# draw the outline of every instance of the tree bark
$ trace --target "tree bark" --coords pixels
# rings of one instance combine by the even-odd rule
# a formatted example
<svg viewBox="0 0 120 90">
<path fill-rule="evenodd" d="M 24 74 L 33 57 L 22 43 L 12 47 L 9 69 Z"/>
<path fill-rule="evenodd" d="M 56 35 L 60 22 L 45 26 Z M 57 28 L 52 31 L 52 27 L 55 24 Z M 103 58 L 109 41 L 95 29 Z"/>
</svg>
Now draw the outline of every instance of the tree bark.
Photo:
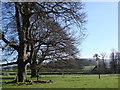
<svg viewBox="0 0 120 90">
<path fill-rule="evenodd" d="M 35 69 L 31 69 L 31 77 L 37 77 L 37 70 Z"/>
<path fill-rule="evenodd" d="M 31 65 L 31 77 L 38 77 L 39 75 L 39 71 L 42 66 L 41 67 L 41 63 L 43 62 L 43 60 L 39 61 L 39 63 L 36 62 L 36 58 L 33 63 Z"/>
<path fill-rule="evenodd" d="M 33 77 L 37 77 L 37 68 L 36 67 L 37 63 L 38 62 L 34 61 L 33 62 L 31 65 L 31 79 Z"/>
<path fill-rule="evenodd" d="M 18 63 L 18 74 L 17 81 L 20 82 L 25 82 L 27 79 L 26 67 L 27 66 L 22 63 Z"/>
<path fill-rule="evenodd" d="M 23 44 L 25 45 L 20 45 L 18 53 L 18 70 L 17 81 L 20 82 L 25 82 L 27 79 L 27 71 L 26 73 L 27 66 L 26 68 L 27 64 L 25 61 L 27 60 L 27 54 L 26 50 L 27 46 L 24 42 Z"/>
</svg>

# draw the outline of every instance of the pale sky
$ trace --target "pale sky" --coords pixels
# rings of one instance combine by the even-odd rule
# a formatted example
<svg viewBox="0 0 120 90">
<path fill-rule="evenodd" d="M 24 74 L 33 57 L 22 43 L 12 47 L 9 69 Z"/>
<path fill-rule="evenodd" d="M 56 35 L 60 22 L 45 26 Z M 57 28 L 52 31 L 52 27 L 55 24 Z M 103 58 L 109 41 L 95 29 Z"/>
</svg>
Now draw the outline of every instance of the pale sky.
<svg viewBox="0 0 120 90">
<path fill-rule="evenodd" d="M 85 39 L 80 47 L 82 49 L 81 53 L 81 57 L 93 57 L 93 55 L 97 53 L 98 54 L 100 54 L 104 52 L 110 53 L 110 52 L 113 48 L 117 50 L 118 48 L 118 3 L 116 2 L 85 2 L 86 5 L 85 10 L 87 13 L 87 17 L 88 23 L 86 24 L 87 32 L 88 35 L 86 39 Z"/>
<path fill-rule="evenodd" d="M 93 57 L 93 55 L 97 53 L 99 54 L 105 52 L 110 53 L 111 49 L 113 49 L 113 48 L 117 50 L 118 46 L 118 2 L 85 2 L 85 10 L 87 13 L 87 17 L 88 23 L 86 24 L 87 32 L 88 35 L 86 39 L 85 39 L 80 47 L 80 49 L 82 49 L 81 53 L 81 57 Z M 1 57 L 1 52 L 0 54 L 0 59 Z"/>
</svg>

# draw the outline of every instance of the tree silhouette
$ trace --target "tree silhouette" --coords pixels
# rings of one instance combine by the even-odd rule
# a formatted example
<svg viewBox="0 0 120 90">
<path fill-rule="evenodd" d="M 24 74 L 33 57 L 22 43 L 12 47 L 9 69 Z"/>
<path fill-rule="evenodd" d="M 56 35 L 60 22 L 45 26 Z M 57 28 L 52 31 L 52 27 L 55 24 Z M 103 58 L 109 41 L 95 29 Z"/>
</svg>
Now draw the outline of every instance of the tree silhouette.
<svg viewBox="0 0 120 90">
<path fill-rule="evenodd" d="M 99 63 L 100 61 L 99 57 L 101 57 L 97 54 L 96 54 L 92 57 L 96 58 L 97 64 L 93 70 L 97 69 L 97 71 L 99 75 L 99 80 L 100 78 L 100 72 L 101 74 L 100 68 L 101 68 Z"/>
</svg>

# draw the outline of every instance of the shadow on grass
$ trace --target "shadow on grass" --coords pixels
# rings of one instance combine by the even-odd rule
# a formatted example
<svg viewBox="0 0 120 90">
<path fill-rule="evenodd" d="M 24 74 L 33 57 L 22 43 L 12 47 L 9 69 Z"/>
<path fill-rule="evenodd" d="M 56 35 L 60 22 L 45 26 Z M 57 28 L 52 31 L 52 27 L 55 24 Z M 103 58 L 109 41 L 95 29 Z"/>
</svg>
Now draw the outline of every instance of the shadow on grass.
<svg viewBox="0 0 120 90">
<path fill-rule="evenodd" d="M 25 85 L 32 85 L 34 83 L 42 83 L 40 84 L 49 83 L 53 83 L 53 81 L 51 80 L 47 81 L 43 81 L 37 80 L 38 81 L 34 80 L 27 80 L 24 82 L 16 82 L 18 81 L 13 78 L 9 78 L 13 80 L 9 81 L 5 82 L 7 81 L 1 82 L 0 83 L 11 84 L 17 84 L 18 86 Z"/>
<path fill-rule="evenodd" d="M 4 80 L 9 79 L 14 79 L 14 77 L 4 77 L 0 78 L 1 79 L 6 79 Z"/>
<path fill-rule="evenodd" d="M 1 82 L 0 83 L 6 83 L 13 82 L 15 79 L 15 77 L 0 77 L 0 79 L 3 81 Z M 6 80 L 10 80 L 11 81 L 6 81 Z M 5 81 L 4 82 L 4 80 L 5 80 Z"/>
</svg>

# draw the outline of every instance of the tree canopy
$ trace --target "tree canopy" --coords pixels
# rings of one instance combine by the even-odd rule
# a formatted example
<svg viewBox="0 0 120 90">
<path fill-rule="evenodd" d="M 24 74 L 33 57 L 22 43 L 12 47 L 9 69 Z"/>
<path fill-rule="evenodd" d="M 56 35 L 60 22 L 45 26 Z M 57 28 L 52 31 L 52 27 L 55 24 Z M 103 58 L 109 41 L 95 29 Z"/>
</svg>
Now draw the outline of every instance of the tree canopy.
<svg viewBox="0 0 120 90">
<path fill-rule="evenodd" d="M 18 69 L 18 81 L 22 82 L 26 80 L 26 65 L 35 61 L 36 61 L 36 58 L 39 58 L 39 63 L 40 63 L 45 60 L 45 57 L 52 59 L 52 57 L 60 57 L 58 58 L 65 56 L 73 56 L 78 52 L 76 48 L 76 45 L 80 44 L 81 38 L 83 38 L 85 29 L 84 27 L 86 20 L 85 21 L 86 14 L 82 11 L 84 7 L 84 5 L 80 2 L 6 2 L 2 4 L 3 23 L 2 34 L 2 39 L 4 42 L 4 44 L 9 44 L 9 47 L 5 48 L 4 51 L 8 57 L 8 55 L 13 56 L 9 59 L 17 59 Z"/>
</svg>

